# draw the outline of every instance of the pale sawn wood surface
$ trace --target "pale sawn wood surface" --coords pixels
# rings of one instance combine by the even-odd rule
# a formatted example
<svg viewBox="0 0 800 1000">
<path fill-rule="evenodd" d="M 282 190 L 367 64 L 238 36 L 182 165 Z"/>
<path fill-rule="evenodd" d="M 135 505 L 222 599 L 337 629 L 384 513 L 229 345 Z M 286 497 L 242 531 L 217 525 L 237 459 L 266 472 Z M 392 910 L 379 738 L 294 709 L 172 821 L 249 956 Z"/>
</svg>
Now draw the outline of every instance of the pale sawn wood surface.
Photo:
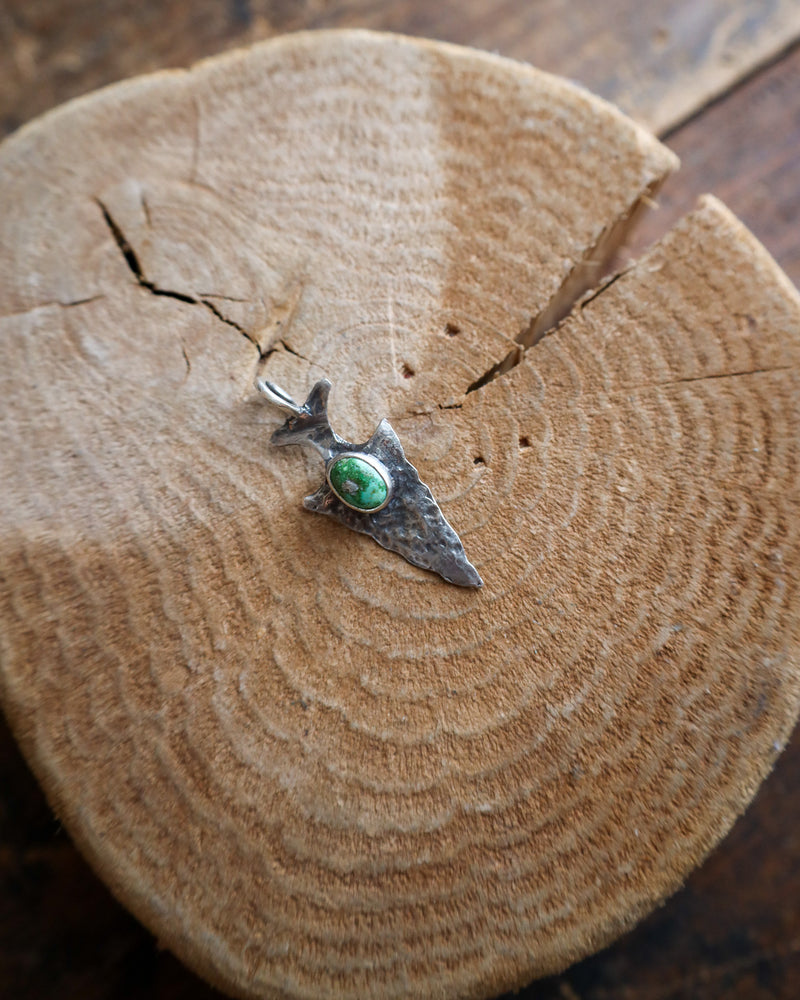
<svg viewBox="0 0 800 1000">
<path fill-rule="evenodd" d="M 562 966 L 613 937 L 678 885 L 744 808 L 786 739 L 798 709 L 796 577 L 797 294 L 762 249 L 719 204 L 709 200 L 646 258 L 528 351 L 519 366 L 478 391 L 465 391 L 530 332 L 555 299 L 577 295 L 606 236 L 675 164 L 668 153 L 609 108 L 561 82 L 516 65 L 443 46 L 358 35 L 297 37 L 180 73 L 131 82 L 55 113 L 18 134 L 0 152 L 6 214 L 2 221 L 3 454 L 3 701 L 20 741 L 69 830 L 116 893 L 178 953 L 209 978 L 242 995 L 490 995 Z M 324 371 L 335 380 L 334 426 L 357 440 L 388 414 L 487 581 L 480 594 L 455 590 L 298 507 L 319 473 L 313 461 L 267 447 L 277 418 L 252 397 L 252 376 L 267 371 L 298 396 Z"/>
</svg>

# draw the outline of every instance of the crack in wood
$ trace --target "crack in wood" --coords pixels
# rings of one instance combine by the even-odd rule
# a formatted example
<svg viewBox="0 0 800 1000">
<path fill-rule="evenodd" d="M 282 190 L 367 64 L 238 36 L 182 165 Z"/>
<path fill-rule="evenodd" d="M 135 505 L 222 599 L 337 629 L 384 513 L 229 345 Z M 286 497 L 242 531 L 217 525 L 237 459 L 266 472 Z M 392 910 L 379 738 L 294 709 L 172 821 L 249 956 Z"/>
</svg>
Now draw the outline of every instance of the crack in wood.
<svg viewBox="0 0 800 1000">
<path fill-rule="evenodd" d="M 616 394 L 655 389 L 693 383 L 701 383 L 719 380 L 739 378 L 756 375 L 773 373 L 783 371 L 793 371 L 797 367 L 793 365 L 779 365 L 771 367 L 759 368 L 730 372 L 722 372 L 683 377 L 661 382 L 644 383 L 616 390 Z"/>
<path fill-rule="evenodd" d="M 530 349 L 558 329 L 562 322 L 574 313 L 576 306 L 582 308 L 604 292 L 631 268 L 625 268 L 604 281 L 600 280 L 603 276 L 617 250 L 629 236 L 643 210 L 655 204 L 654 197 L 665 178 L 660 177 L 651 182 L 613 222 L 603 227 L 594 243 L 572 267 L 548 302 L 515 337 L 515 344 L 501 360 L 490 367 L 466 388 L 464 395 L 474 392 L 507 373 L 520 364 Z"/>
<path fill-rule="evenodd" d="M 623 269 L 595 287 L 590 295 L 585 294 L 592 288 L 588 275 L 607 266 L 614 253 L 633 227 L 642 207 L 654 205 L 653 196 L 663 180 L 657 179 L 651 183 L 615 221 L 602 229 L 594 243 L 572 267 L 548 303 L 515 337 L 515 344 L 502 359 L 494 364 L 466 387 L 462 399 L 507 373 L 520 364 L 528 351 L 557 328 L 578 306 L 582 309 L 613 285 L 629 268 Z M 262 348 L 257 336 L 226 315 L 213 301 L 246 301 L 236 297 L 219 294 L 193 294 L 162 288 L 146 276 L 136 251 L 104 202 L 96 197 L 104 219 L 129 269 L 140 285 L 152 294 L 171 298 L 193 305 L 202 305 L 220 321 L 234 329 L 256 347 L 259 363 L 266 361 L 279 347 L 309 364 L 314 363 L 282 339 L 275 339 L 268 348 Z M 462 402 L 449 406 L 437 405 L 438 410 L 460 408 Z M 291 315 L 297 304 L 295 295 L 289 311 Z M 148 226 L 151 218 L 146 210 Z"/>
<path fill-rule="evenodd" d="M 32 314 L 38 311 L 55 308 L 64 309 L 69 309 L 92 303 L 104 299 L 106 294 L 99 293 L 92 295 L 82 297 L 67 301 L 57 300 L 51 300 L 40 303 L 21 310 L 17 312 L 12 312 L 0 314 L 0 321 L 18 319 Z"/>
<path fill-rule="evenodd" d="M 280 338 L 277 343 L 281 345 L 284 350 L 289 353 L 310 364 L 312 364 L 311 360 L 307 358 L 294 348 L 286 341 Z"/>
<path fill-rule="evenodd" d="M 270 346 L 264 350 L 259 359 L 259 362 L 265 362 L 278 351 L 283 351 L 294 356 L 310 365 L 316 365 L 311 359 L 302 354 L 285 340 L 280 337 L 271 342 Z"/>
<path fill-rule="evenodd" d="M 598 287 L 587 294 L 577 303 L 578 308 L 582 310 L 616 283 L 622 277 L 630 271 L 632 267 L 627 267 L 612 275 L 610 278 L 601 283 Z"/>
<path fill-rule="evenodd" d="M 258 343 L 251 333 L 235 321 L 226 316 L 208 297 L 200 297 L 187 293 L 160 287 L 145 275 L 143 268 L 136 252 L 108 208 L 100 199 L 95 199 L 101 211 L 107 226 L 129 269 L 136 279 L 138 285 L 154 295 L 170 298 L 192 305 L 201 305 L 213 314 L 218 320 L 234 329 L 254 345 L 258 352 L 260 360 L 265 356 Z M 225 296 L 214 296 L 219 299 Z"/>
<path fill-rule="evenodd" d="M 243 327 L 235 321 L 226 316 L 209 298 L 199 298 L 194 301 L 204 306 L 222 322 L 230 326 L 236 330 L 252 343 L 253 343 L 259 353 L 259 358 L 263 357 L 260 346 L 253 336 Z"/>
</svg>

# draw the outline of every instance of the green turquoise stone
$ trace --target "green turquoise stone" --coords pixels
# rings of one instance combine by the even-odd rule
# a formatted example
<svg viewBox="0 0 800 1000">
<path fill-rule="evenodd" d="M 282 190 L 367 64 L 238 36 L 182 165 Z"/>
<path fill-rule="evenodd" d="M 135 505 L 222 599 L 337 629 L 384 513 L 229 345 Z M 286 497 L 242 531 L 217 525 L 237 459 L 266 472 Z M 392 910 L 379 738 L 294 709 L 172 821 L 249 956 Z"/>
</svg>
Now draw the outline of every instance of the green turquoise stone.
<svg viewBox="0 0 800 1000">
<path fill-rule="evenodd" d="M 332 489 L 343 502 L 353 508 L 367 512 L 379 509 L 386 503 L 389 493 L 389 482 L 380 471 L 364 459 L 356 456 L 343 456 L 334 460 L 328 469 L 328 480 Z"/>
</svg>

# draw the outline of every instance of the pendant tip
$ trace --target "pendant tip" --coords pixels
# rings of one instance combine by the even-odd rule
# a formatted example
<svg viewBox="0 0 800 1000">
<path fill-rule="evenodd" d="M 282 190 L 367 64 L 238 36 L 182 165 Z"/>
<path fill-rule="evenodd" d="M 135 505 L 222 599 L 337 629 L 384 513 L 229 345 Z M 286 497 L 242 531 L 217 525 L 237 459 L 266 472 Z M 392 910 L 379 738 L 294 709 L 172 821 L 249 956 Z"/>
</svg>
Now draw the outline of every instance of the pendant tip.
<svg viewBox="0 0 800 1000">
<path fill-rule="evenodd" d="M 483 581 L 477 570 L 468 560 L 464 559 L 463 561 L 459 561 L 445 570 L 441 569 L 437 570 L 443 578 L 448 582 L 459 586 L 477 589 L 483 587 Z"/>
</svg>

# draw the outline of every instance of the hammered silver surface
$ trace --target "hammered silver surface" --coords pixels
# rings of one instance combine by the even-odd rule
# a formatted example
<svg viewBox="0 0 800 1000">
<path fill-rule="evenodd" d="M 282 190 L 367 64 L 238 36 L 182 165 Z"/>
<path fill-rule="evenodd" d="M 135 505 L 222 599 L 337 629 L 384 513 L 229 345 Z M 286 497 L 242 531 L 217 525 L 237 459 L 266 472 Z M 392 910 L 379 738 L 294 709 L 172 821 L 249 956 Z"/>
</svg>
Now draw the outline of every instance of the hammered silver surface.
<svg viewBox="0 0 800 1000">
<path fill-rule="evenodd" d="M 257 380 L 256 387 L 274 404 L 291 413 L 284 425 L 275 431 L 271 440 L 274 445 L 307 444 L 315 448 L 326 461 L 342 453 L 352 453 L 377 458 L 389 471 L 393 485 L 391 498 L 385 507 L 373 514 L 350 508 L 340 500 L 326 482 L 302 501 L 307 510 L 328 515 L 351 529 L 368 535 L 385 548 L 401 555 L 410 563 L 438 574 L 448 582 L 467 587 L 482 587 L 480 575 L 467 558 L 460 539 L 441 511 L 428 486 L 422 482 L 416 469 L 407 459 L 397 435 L 387 420 L 383 419 L 369 440 L 362 445 L 355 445 L 339 437 L 331 428 L 327 414 L 327 403 L 332 383 L 325 379 L 316 383 L 303 406 L 297 405 L 285 391 L 265 380 Z"/>
</svg>

